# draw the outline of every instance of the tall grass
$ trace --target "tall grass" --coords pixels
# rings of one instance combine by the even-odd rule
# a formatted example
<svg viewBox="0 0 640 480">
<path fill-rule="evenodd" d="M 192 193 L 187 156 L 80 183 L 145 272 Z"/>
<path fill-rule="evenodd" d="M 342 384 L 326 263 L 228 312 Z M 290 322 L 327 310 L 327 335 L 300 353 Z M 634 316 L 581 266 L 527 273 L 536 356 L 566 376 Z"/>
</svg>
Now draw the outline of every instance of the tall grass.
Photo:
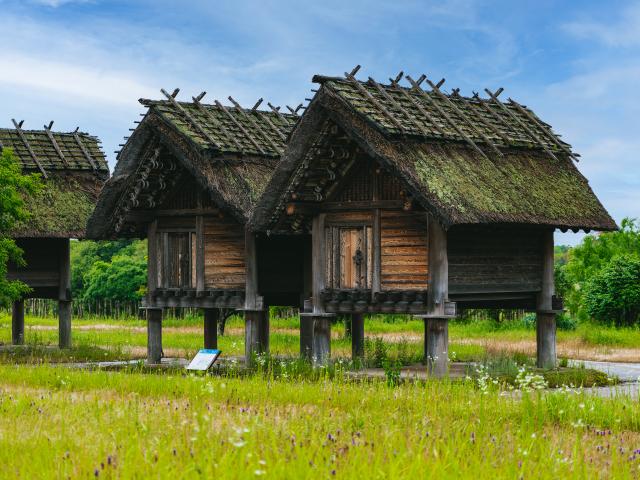
<svg viewBox="0 0 640 480">
<path fill-rule="evenodd" d="M 4 476 L 27 478 L 101 478 L 181 478 L 190 477 L 255 478 L 472 478 L 634 478 L 638 473 L 637 449 L 640 441 L 640 414 L 633 401 L 623 396 L 610 400 L 582 395 L 525 393 L 521 396 L 501 396 L 496 392 L 482 393 L 470 383 L 430 382 L 389 387 L 386 382 L 352 382 L 321 375 L 317 380 L 278 379 L 257 375 L 242 378 L 156 374 L 73 371 L 61 368 L 0 366 L 0 463 Z"/>
</svg>

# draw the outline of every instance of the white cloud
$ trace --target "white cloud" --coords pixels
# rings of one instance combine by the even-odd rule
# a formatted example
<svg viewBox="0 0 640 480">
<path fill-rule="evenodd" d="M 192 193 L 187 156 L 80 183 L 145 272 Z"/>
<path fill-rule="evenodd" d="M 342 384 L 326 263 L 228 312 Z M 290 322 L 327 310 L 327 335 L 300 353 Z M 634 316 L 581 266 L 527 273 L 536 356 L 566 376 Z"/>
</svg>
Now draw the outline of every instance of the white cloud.
<svg viewBox="0 0 640 480">
<path fill-rule="evenodd" d="M 597 40 L 609 46 L 618 47 L 629 47 L 640 46 L 640 3 L 635 3 L 623 11 L 618 21 L 606 23 L 602 21 L 597 21 L 589 19 L 577 20 L 564 25 L 564 29 L 569 33 L 577 38 L 589 40 Z"/>
<path fill-rule="evenodd" d="M 64 5 L 69 4 L 80 4 L 93 3 L 92 0 L 31 0 L 31 4 L 32 3 L 49 7 L 53 8 L 57 8 Z"/>
</svg>

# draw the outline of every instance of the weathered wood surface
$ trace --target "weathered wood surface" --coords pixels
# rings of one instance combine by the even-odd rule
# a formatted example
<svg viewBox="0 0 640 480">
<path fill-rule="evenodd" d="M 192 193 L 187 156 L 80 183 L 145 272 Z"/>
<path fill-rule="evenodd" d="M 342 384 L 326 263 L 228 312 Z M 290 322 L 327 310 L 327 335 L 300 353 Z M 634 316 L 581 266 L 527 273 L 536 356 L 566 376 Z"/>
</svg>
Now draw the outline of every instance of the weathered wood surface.
<svg viewBox="0 0 640 480">
<path fill-rule="evenodd" d="M 204 221 L 204 248 L 205 270 L 205 288 L 245 288 L 245 234 L 244 227 L 231 217 L 225 216 L 223 217 L 207 217 Z"/>
<path fill-rule="evenodd" d="M 412 212 L 381 210 L 381 290 L 427 289 L 428 264 L 427 225 L 424 212 Z"/>
<path fill-rule="evenodd" d="M 12 345 L 20 345 L 24 344 L 24 300 L 18 300 L 13 302 L 12 309 Z"/>
<path fill-rule="evenodd" d="M 149 308 L 146 310 L 147 318 L 147 364 L 159 364 L 163 355 L 162 352 L 162 309 L 156 308 Z"/>
<path fill-rule="evenodd" d="M 269 313 L 267 309 L 262 310 L 244 310 L 245 322 L 245 359 L 248 364 L 253 360 L 256 355 L 264 354 L 269 352 Z"/>
<path fill-rule="evenodd" d="M 58 305 L 59 327 L 59 348 L 70 348 L 72 343 L 71 336 L 72 301 L 59 300 Z"/>
<path fill-rule="evenodd" d="M 556 314 L 552 310 L 552 300 L 555 288 L 554 281 L 554 246 L 553 231 L 547 231 L 543 233 L 540 247 L 542 255 L 541 268 L 541 277 L 542 282 L 541 286 L 541 290 L 538 297 L 537 310 L 536 334 L 537 342 L 537 366 L 543 368 L 554 368 L 557 362 L 556 345 Z"/>
<path fill-rule="evenodd" d="M 353 313 L 350 318 L 351 324 L 352 359 L 354 360 L 358 359 L 363 360 L 364 358 L 364 315 L 361 313 Z"/>
<path fill-rule="evenodd" d="M 450 294 L 522 291 L 539 291 L 541 287 L 542 263 L 540 247 L 541 231 L 525 227 L 469 226 L 458 226 L 449 230 L 449 276 Z"/>
<path fill-rule="evenodd" d="M 326 260 L 327 256 L 326 243 L 325 224 L 326 214 L 320 214 L 313 218 L 312 231 L 312 290 L 313 312 L 318 313 L 324 312 L 324 306 L 322 296 L 322 292 L 326 286 Z"/>
<path fill-rule="evenodd" d="M 221 311 L 218 309 L 204 309 L 203 313 L 204 321 L 204 349 L 218 349 L 217 327 L 218 321 Z"/>
</svg>

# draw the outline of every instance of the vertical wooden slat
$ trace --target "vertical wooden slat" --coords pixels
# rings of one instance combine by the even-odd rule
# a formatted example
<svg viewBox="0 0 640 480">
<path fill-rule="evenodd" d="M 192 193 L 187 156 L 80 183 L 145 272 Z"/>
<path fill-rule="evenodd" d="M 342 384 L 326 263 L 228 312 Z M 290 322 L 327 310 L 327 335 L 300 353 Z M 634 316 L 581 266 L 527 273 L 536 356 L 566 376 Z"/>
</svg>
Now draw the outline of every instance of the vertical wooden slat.
<svg viewBox="0 0 640 480">
<path fill-rule="evenodd" d="M 552 299 L 555 291 L 554 278 L 554 230 L 550 230 L 544 233 L 541 246 L 542 252 L 542 282 L 541 291 L 538 297 L 537 306 L 536 338 L 537 340 L 537 366 L 541 368 L 555 368 L 557 359 L 556 346 L 556 319 L 555 312 L 552 311 Z"/>
<path fill-rule="evenodd" d="M 324 312 L 324 305 L 321 298 L 321 293 L 325 286 L 325 260 L 326 256 L 325 235 L 325 220 L 326 214 L 322 213 L 313 218 L 312 225 L 312 264 L 313 268 L 312 287 L 312 296 L 314 313 L 320 313 Z"/>
<path fill-rule="evenodd" d="M 372 238 L 373 261 L 372 270 L 372 286 L 371 284 L 372 293 L 381 292 L 381 222 L 380 209 L 374 209 L 373 213 Z"/>
<path fill-rule="evenodd" d="M 59 299 L 58 311 L 59 321 L 59 344 L 60 348 L 69 348 L 71 345 L 71 281 L 70 258 L 70 239 L 63 239 L 61 244 L 60 253 Z"/>
<path fill-rule="evenodd" d="M 257 262 L 256 239 L 256 235 L 247 228 L 245 231 L 245 270 L 246 274 L 245 281 L 245 309 L 254 310 L 259 307 L 257 299 L 258 295 L 258 267 Z"/>
<path fill-rule="evenodd" d="M 148 267 L 147 290 L 147 303 L 151 301 L 153 292 L 155 291 L 158 286 L 158 251 L 157 228 L 157 220 L 154 220 L 149 224 L 147 232 L 148 248 Z"/>
<path fill-rule="evenodd" d="M 204 349 L 218 349 L 217 331 L 217 327 L 218 319 L 220 315 L 220 310 L 218 309 L 208 308 L 204 310 Z"/>
<path fill-rule="evenodd" d="M 428 225 L 428 263 L 429 267 L 428 274 L 428 312 L 432 315 L 444 315 L 444 303 L 448 298 L 448 266 L 447 243 L 447 233 L 439 223 L 434 219 L 429 216 Z"/>
<path fill-rule="evenodd" d="M 24 342 L 24 300 L 20 299 L 13 302 L 12 311 L 12 345 L 22 345 Z"/>
<path fill-rule="evenodd" d="M 196 216 L 196 253 L 195 258 L 196 290 L 200 292 L 205 289 L 205 265 L 204 242 L 204 216 Z"/>
</svg>

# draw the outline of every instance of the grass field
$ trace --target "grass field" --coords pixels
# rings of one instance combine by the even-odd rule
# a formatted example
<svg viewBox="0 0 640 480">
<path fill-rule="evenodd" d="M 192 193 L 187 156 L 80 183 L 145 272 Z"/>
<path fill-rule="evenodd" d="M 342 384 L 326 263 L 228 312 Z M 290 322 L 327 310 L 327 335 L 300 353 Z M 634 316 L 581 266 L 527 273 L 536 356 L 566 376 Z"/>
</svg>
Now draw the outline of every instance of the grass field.
<svg viewBox="0 0 640 480">
<path fill-rule="evenodd" d="M 520 396 L 502 396 L 496 389 L 484 393 L 471 382 L 434 381 L 389 387 L 385 382 L 350 382 L 338 375 L 311 381 L 301 378 L 277 379 L 260 372 L 244 378 L 187 376 L 178 373 L 96 372 L 70 370 L 62 367 L 1 365 L 0 372 L 0 475 L 6 478 L 91 478 L 214 478 L 338 478 L 592 478 L 636 478 L 640 473 L 640 412 L 637 402 L 624 398 L 606 400 L 579 393 L 524 393 Z"/>
<path fill-rule="evenodd" d="M 531 363 L 526 351 L 493 351 L 503 343 L 509 345 L 535 340 L 535 332 L 523 325 L 498 326 L 485 322 L 451 324 L 451 353 L 461 360 L 493 361 L 469 379 L 401 383 L 387 380 L 354 380 L 341 363 L 326 369 L 277 360 L 261 362 L 255 372 L 231 369 L 218 376 L 185 375 L 183 370 L 146 372 L 138 366 L 122 371 L 87 371 L 49 364 L 56 362 L 144 357 L 146 341 L 144 321 L 74 320 L 73 329 L 74 349 L 63 351 L 46 346 L 57 342 L 56 319 L 29 317 L 26 322 L 26 348 L 0 352 L 0 478 L 167 478 L 217 477 L 226 478 L 447 478 L 637 478 L 640 474 L 640 410 L 638 401 L 621 395 L 613 399 L 595 398 L 576 388 L 550 392 L 526 389 L 531 383 L 506 380 L 506 372 L 518 363 Z M 415 321 L 390 323 L 379 317 L 367 320 L 367 359 L 374 362 L 382 356 L 409 364 L 422 356 L 422 323 Z M 164 351 L 188 358 L 203 344 L 200 318 L 167 319 L 164 324 Z M 571 332 L 559 332 L 559 342 L 588 348 L 629 349 L 636 331 L 580 328 Z M 298 353 L 297 319 L 274 319 L 271 323 L 271 350 L 276 354 L 295 358 Z M 243 351 L 242 320 L 234 317 L 227 325 L 227 334 L 218 342 L 226 355 L 240 355 Z M 349 357 L 350 345 L 342 325 L 333 326 L 332 348 L 334 357 Z M 10 342 L 10 317 L 0 315 L 0 343 Z M 591 373 L 577 369 L 565 371 L 572 384 L 584 383 Z M 558 371 L 544 376 L 551 385 L 561 383 Z"/>
<path fill-rule="evenodd" d="M 452 322 L 450 326 L 450 354 L 457 360 L 479 360 L 487 356 L 505 353 L 523 360 L 535 354 L 535 330 L 519 322 L 496 324 L 490 321 L 469 322 Z M 71 354 L 79 360 L 142 358 L 146 355 L 146 323 L 141 319 L 115 320 L 101 319 L 73 320 L 73 343 L 75 347 Z M 621 329 L 583 324 L 573 331 L 558 331 L 558 352 L 561 357 L 585 359 L 640 362 L 640 329 Z M 383 316 L 366 319 L 365 332 L 371 347 L 375 338 L 385 343 L 391 357 L 404 357 L 406 361 L 419 360 L 423 351 L 423 323 L 418 320 L 388 322 Z M 189 358 L 203 345 L 202 320 L 196 316 L 182 319 L 166 318 L 163 324 L 163 346 L 166 356 Z M 273 355 L 296 356 L 299 350 L 299 323 L 297 318 L 271 319 L 270 349 Z M 53 318 L 26 317 L 26 343 L 33 345 L 57 345 L 57 320 Z M 227 355 L 243 355 L 243 320 L 233 316 L 227 323 L 227 334 L 219 338 L 219 348 Z M 349 357 L 351 349 L 350 340 L 344 337 L 344 326 L 340 323 L 332 326 L 332 355 L 338 357 Z M 11 342 L 11 320 L 9 315 L 0 313 L 0 344 Z M 49 355 L 48 361 L 67 361 L 67 356 L 39 351 L 37 355 Z"/>
</svg>

